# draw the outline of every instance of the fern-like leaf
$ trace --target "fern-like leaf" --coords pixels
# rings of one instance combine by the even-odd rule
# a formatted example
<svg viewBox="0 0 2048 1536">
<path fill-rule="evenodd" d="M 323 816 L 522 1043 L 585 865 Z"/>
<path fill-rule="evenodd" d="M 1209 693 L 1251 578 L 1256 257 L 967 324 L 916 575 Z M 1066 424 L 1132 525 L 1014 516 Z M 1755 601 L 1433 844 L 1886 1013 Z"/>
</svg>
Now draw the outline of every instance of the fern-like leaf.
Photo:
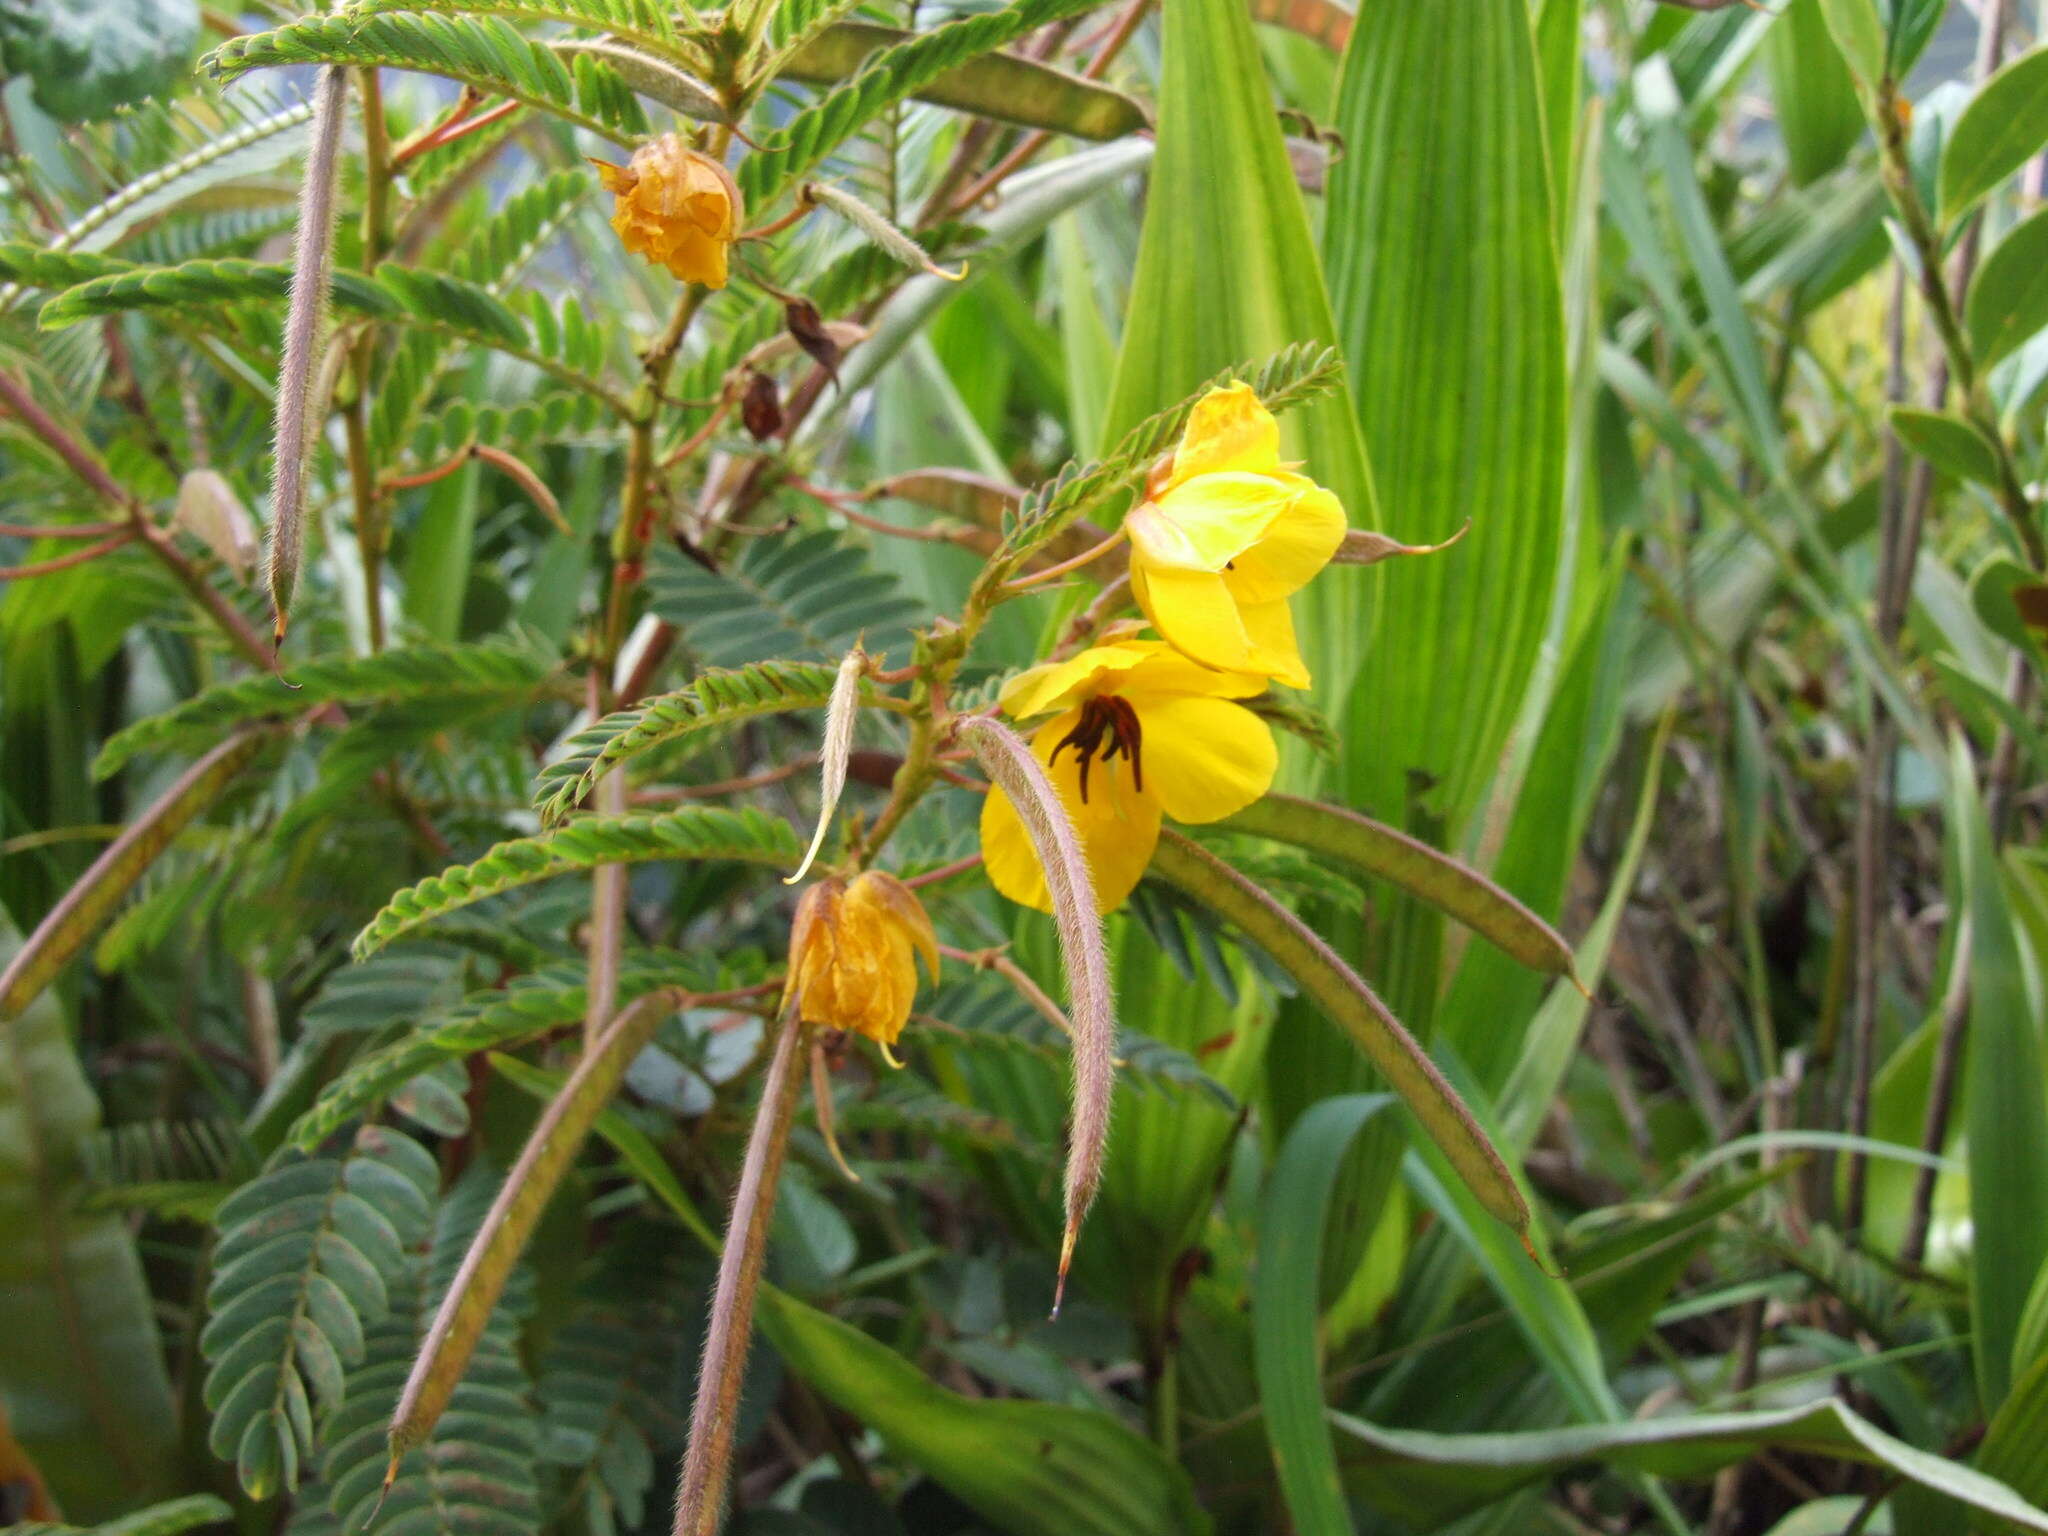
<svg viewBox="0 0 2048 1536">
<path fill-rule="evenodd" d="M 258 1500 L 296 1486 L 316 1447 L 316 1413 L 334 1408 L 342 1397 L 345 1366 L 363 1357 L 364 1329 L 382 1319 L 389 1307 L 389 1287 L 406 1269 L 405 1249 L 425 1231 L 439 1174 L 433 1157 L 417 1143 L 388 1128 L 364 1127 L 343 1154 L 330 1157 L 287 1156 L 223 1203 L 216 1216 L 221 1235 L 208 1297 L 210 1316 L 200 1342 L 210 1368 L 204 1390 L 215 1454 L 236 1462 L 243 1488 Z"/>
<path fill-rule="evenodd" d="M 318 63 L 409 69 L 441 76 L 492 94 L 520 101 L 628 148 L 649 131 L 639 102 L 614 69 L 581 55 L 572 67 L 545 45 L 528 39 L 505 20 L 492 16 L 450 15 L 408 10 L 364 16 L 313 17 L 270 31 L 233 38 L 205 61 L 218 77 L 233 78 L 252 69 Z"/>
<path fill-rule="evenodd" d="M 391 13 L 434 12 L 464 16 L 492 15 L 524 21 L 559 22 L 580 29 L 607 34 L 652 53 L 691 65 L 699 63 L 694 51 L 680 45 L 671 9 L 653 0 L 356 0 L 342 12 L 356 22 Z"/>
<path fill-rule="evenodd" d="M 214 686 L 164 712 L 129 725 L 104 743 L 94 772 L 104 779 L 143 750 L 171 750 L 216 740 L 227 727 L 244 722 L 295 715 L 327 702 L 377 703 L 494 700 L 515 701 L 533 695 L 549 673 L 553 660 L 529 641 L 521 638 L 466 644 L 431 644 L 388 650 L 372 656 L 322 658 L 293 668 L 289 677 L 264 674 Z"/>
<path fill-rule="evenodd" d="M 502 1170 L 478 1161 L 443 1201 L 435 1217 L 431 1249 L 393 1289 L 391 1312 L 367 1333 L 362 1364 L 347 1377 L 345 1400 L 325 1427 L 328 1449 L 320 1467 L 327 1508 L 347 1536 L 362 1536 L 376 1515 L 376 1530 L 423 1533 L 461 1532 L 466 1536 L 535 1536 L 542 1524 L 537 1481 L 538 1421 L 518 1347 L 520 1319 L 531 1307 L 531 1272 L 520 1269 L 484 1331 L 446 1410 L 426 1444 L 405 1454 L 386 1498 L 383 1491 L 389 1448 L 385 1433 L 426 1329 L 502 1177 Z"/>
<path fill-rule="evenodd" d="M 141 310 L 208 308 L 245 303 L 280 303 L 287 295 L 291 269 L 285 264 L 226 258 L 197 260 L 170 267 L 135 266 L 124 263 L 53 297 L 40 309 L 39 324 L 53 331 L 103 316 Z M 337 270 L 332 277 L 332 299 L 338 307 L 378 317 L 390 317 L 402 307 L 378 282 L 358 273 Z"/>
<path fill-rule="evenodd" d="M 537 800 L 544 822 L 557 822 L 581 801 L 602 774 L 631 757 L 698 733 L 766 714 L 826 706 L 838 669 L 827 664 L 773 661 L 729 671 L 709 671 L 683 689 L 653 698 L 638 707 L 610 714 L 570 739 L 567 754 L 542 770 Z"/>
<path fill-rule="evenodd" d="M 659 1318 L 655 1327 L 624 1309 L 588 1307 L 562 1326 L 541 1366 L 536 1383 L 542 1410 L 542 1457 L 570 1477 L 565 1504 L 582 1512 L 588 1530 L 595 1533 L 630 1531 L 643 1525 L 647 1492 L 655 1476 L 654 1446 L 645 1425 L 658 1418 L 675 1365 L 676 1329 L 672 1318 Z"/>
<path fill-rule="evenodd" d="M 750 809 L 736 811 L 710 806 L 689 806 L 665 813 L 580 817 L 538 836 L 502 842 L 474 863 L 454 867 L 397 893 L 357 936 L 353 949 L 358 958 L 368 956 L 394 939 L 444 913 L 537 881 L 610 863 L 684 859 L 749 862 L 780 867 L 794 866 L 801 848 L 789 823 Z"/>
<path fill-rule="evenodd" d="M 406 1037 L 361 1056 L 327 1086 L 290 1131 L 292 1141 L 303 1148 L 317 1146 L 341 1127 L 368 1114 L 405 1083 L 437 1066 L 489 1050 L 511 1049 L 583 1018 L 587 1005 L 586 975 L 581 964 L 560 964 L 514 979 L 506 987 L 483 992 L 418 1017 L 417 1026 Z M 681 986 L 689 990 L 716 990 L 724 983 L 694 958 L 665 952 L 629 954 L 621 964 L 617 1000 L 622 1006 L 662 986 Z M 393 962 L 380 955 L 354 969 L 361 971 Z"/>
<path fill-rule="evenodd" d="M 760 209 L 807 174 L 871 120 L 959 64 L 999 48 L 1036 29 L 1092 7 L 1098 0 L 1017 0 L 1000 10 L 956 19 L 873 55 L 852 80 L 833 90 L 793 118 L 774 140 L 742 161 L 737 179 L 749 207 Z"/>
<path fill-rule="evenodd" d="M 872 568 L 861 549 L 841 535 L 820 531 L 784 539 L 750 541 L 736 560 L 720 571 L 711 571 L 664 546 L 650 564 L 648 577 L 649 607 L 677 628 L 689 650 L 706 663 L 735 667 L 764 652 L 809 660 L 842 657 L 863 634 L 869 654 L 908 648 L 910 627 L 921 612 L 891 575 Z"/>
</svg>

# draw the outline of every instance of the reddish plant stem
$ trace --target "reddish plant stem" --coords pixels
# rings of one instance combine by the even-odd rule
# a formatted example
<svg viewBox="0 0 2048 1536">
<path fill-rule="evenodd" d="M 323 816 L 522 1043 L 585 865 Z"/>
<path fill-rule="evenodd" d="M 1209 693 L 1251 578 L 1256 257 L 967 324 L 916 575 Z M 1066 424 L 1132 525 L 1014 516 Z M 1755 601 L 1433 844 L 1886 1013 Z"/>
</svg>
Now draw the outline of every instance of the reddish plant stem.
<svg viewBox="0 0 2048 1536">
<path fill-rule="evenodd" d="M 952 201 L 949 211 L 956 215 L 973 208 L 1044 149 L 1052 140 L 1052 134 L 1041 129 L 1028 134 L 999 162 Z M 1144 20 L 1153 0 L 1133 0 L 1115 23 L 1102 46 L 1081 73 L 1084 79 L 1099 80 Z"/>
<path fill-rule="evenodd" d="M 17 377 L 0 369 L 0 403 L 61 458 L 73 474 L 108 503 L 123 512 L 138 537 L 216 622 L 233 645 L 261 670 L 278 671 L 277 657 L 237 610 L 205 579 L 204 574 L 176 549 L 171 536 L 151 520 L 140 502 L 122 487 L 93 454 L 43 409 Z"/>
<path fill-rule="evenodd" d="M 728 1226 L 711 1307 L 673 1529 L 674 1536 L 714 1536 L 719 1529 L 730 1472 L 738 1402 L 776 1192 L 801 1079 L 797 1066 L 803 1027 L 792 1013 L 785 1015 L 764 1082 Z"/>
<path fill-rule="evenodd" d="M 124 546 L 132 541 L 135 535 L 132 529 L 123 530 L 97 543 L 48 560 L 12 567 L 0 567 L 0 581 L 21 580 L 49 574 L 89 562 Z"/>
<path fill-rule="evenodd" d="M 97 539 L 128 528 L 126 522 L 106 522 L 44 526 L 0 522 L 0 536 L 28 539 Z"/>
</svg>

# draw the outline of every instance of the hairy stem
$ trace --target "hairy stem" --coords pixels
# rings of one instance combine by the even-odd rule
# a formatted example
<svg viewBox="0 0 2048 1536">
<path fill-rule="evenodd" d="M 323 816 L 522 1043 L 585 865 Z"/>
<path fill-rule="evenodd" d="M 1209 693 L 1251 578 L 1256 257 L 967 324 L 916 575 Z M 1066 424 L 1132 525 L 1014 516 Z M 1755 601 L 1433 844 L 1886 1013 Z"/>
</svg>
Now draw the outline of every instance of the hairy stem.
<svg viewBox="0 0 2048 1536">
<path fill-rule="evenodd" d="M 720 1261 L 682 1471 L 673 1536 L 714 1536 L 719 1528 L 729 1476 L 738 1403 L 774 1201 L 802 1075 L 797 1066 L 803 1025 L 791 1014 L 782 1019 L 744 1161 Z"/>
</svg>

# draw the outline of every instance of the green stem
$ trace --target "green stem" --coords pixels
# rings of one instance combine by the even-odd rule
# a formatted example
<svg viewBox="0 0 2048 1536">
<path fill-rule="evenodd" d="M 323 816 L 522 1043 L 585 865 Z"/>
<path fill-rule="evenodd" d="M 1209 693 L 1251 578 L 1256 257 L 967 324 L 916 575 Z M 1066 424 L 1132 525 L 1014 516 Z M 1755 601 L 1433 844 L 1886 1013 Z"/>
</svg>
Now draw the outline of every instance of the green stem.
<svg viewBox="0 0 2048 1536">
<path fill-rule="evenodd" d="M 1943 244 L 1913 179 L 1906 136 L 1905 103 L 1894 80 L 1887 78 L 1880 84 L 1876 101 L 1886 191 L 1917 256 L 1919 289 L 1945 353 L 1963 405 L 1963 413 L 1993 447 L 1996 465 L 1995 496 L 2035 571 L 2048 570 L 2048 551 L 2014 461 L 2014 454 L 1985 392 L 1958 310 L 1958 296 L 1951 294 L 1946 281 Z"/>
</svg>

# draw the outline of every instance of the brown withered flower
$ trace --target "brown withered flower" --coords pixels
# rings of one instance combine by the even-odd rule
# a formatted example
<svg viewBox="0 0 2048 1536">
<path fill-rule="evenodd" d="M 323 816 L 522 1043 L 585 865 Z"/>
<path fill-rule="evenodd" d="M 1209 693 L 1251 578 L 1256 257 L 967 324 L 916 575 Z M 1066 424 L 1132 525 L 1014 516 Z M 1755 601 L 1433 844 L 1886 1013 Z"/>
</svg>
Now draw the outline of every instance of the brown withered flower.
<svg viewBox="0 0 2048 1536">
<path fill-rule="evenodd" d="M 939 959 L 937 939 L 931 921 L 913 891 L 893 875 L 869 870 L 849 882 L 833 877 L 812 885 L 800 900 L 792 927 L 786 1003 L 802 1022 L 858 1033 L 875 1041 L 892 1065 L 899 1065 L 891 1049 L 908 1020 L 917 985 L 916 958 L 922 956 L 929 974 L 936 979 Z"/>
<path fill-rule="evenodd" d="M 739 236 L 743 219 L 742 197 L 735 182 L 722 163 L 693 149 L 679 134 L 668 133 L 637 149 L 625 166 L 593 160 L 604 188 L 615 195 L 614 227 L 627 249 L 667 268 L 677 278 L 716 289 L 727 283 L 729 249 Z"/>
</svg>

